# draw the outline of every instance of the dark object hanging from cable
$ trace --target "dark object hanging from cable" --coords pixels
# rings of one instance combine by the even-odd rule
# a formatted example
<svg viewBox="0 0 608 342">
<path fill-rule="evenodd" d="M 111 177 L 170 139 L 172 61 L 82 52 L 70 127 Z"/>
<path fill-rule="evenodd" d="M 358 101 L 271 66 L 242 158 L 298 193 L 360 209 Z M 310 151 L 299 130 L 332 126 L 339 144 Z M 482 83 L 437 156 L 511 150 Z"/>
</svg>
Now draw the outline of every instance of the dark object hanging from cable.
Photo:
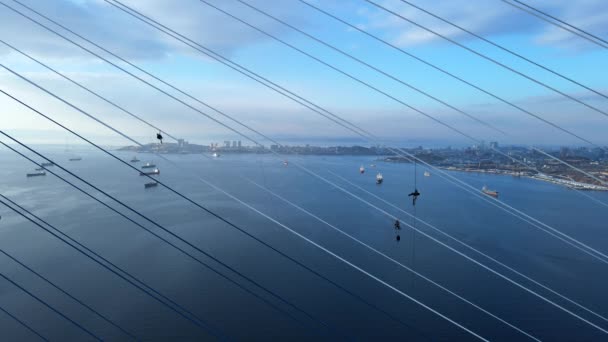
<svg viewBox="0 0 608 342">
<path fill-rule="evenodd" d="M 396 220 L 394 224 L 394 228 L 397 230 L 400 230 L 401 229 L 400 222 L 399 220 Z"/>
<path fill-rule="evenodd" d="M 416 205 L 416 201 L 418 197 L 420 194 L 420 193 L 416 188 L 415 191 L 409 194 L 408 196 L 412 196 L 413 203 L 414 207 Z"/>
<path fill-rule="evenodd" d="M 159 132 L 156 136 L 157 138 L 160 142 L 160 144 L 162 144 L 163 136 L 162 137 L 160 130 Z"/>
<path fill-rule="evenodd" d="M 408 198 L 410 195 L 412 198 L 413 207 L 414 205 L 415 207 L 418 196 L 420 196 L 420 193 L 417 188 L 417 164 L 415 160 L 414 161 L 414 181 L 415 189 L 413 193 L 408 194 Z"/>
</svg>

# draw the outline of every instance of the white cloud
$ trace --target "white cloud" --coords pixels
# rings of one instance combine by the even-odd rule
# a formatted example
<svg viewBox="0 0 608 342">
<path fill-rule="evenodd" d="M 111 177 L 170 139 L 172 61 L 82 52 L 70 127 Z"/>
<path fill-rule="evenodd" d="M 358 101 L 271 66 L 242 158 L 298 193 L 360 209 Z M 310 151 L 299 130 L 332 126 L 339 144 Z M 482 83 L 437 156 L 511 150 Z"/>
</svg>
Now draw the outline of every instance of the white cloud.
<svg viewBox="0 0 608 342">
<path fill-rule="evenodd" d="M 184 45 L 130 16 L 101 0 L 88 0 L 76 2 L 66 0 L 54 1 L 19 0 L 22 2 L 67 27 L 126 58 L 147 59 L 158 59 L 174 53 L 191 52 Z M 239 48 L 245 47 L 266 39 L 260 34 L 248 29 L 241 24 L 212 8 L 197 0 L 177 1 L 153 0 L 124 0 L 123 3 L 156 20 L 170 28 L 204 45 L 224 53 L 230 53 Z M 88 57 L 85 52 L 79 50 L 11 11 L 5 7 L 1 7 L 0 16 L 2 27 L 0 35 L 3 39 L 41 55 L 65 59 L 71 57 Z M 285 1 L 271 0 L 272 11 L 291 21 L 300 24 L 306 22 L 305 18 L 290 10 L 290 6 Z M 210 1 L 210 2 L 238 16 L 246 18 L 251 15 L 250 11 L 234 2 Z M 278 23 L 260 20 L 257 16 L 256 23 L 264 29 L 273 32 L 280 28 Z M 57 28 L 15 3 L 7 2 L 10 6 L 42 22 L 48 26 Z M 268 6 L 268 1 L 252 0 L 252 4 Z M 9 52 L 6 48 L 0 48 L 0 54 Z"/>
<path fill-rule="evenodd" d="M 249 81 L 229 77 L 223 70 L 211 76 L 206 74 L 207 69 L 189 70 L 186 77 L 179 69 L 180 65 L 165 63 L 166 55 L 194 53 L 179 44 L 116 10 L 99 0 L 69 1 L 46 1 L 22 0 L 129 59 L 145 59 L 155 72 L 166 67 L 169 71 L 163 77 L 195 94 L 271 136 L 288 136 L 300 138 L 350 137 L 348 132 Z M 55 59 L 50 64 L 112 99 L 169 131 L 198 142 L 206 143 L 223 135 L 232 140 L 231 133 L 210 123 L 204 118 L 199 118 L 188 109 L 110 68 L 102 67 L 79 50 L 61 42 L 5 10 L 0 10 L 2 25 L 1 37 L 38 56 L 42 55 L 44 61 Z M 413 132 L 416 140 L 445 139 L 446 132 L 454 142 L 462 139 L 411 113 L 407 117 L 382 101 L 370 106 L 366 99 L 356 97 L 357 85 L 339 83 L 332 75 L 325 78 L 311 70 L 311 77 L 300 77 L 301 70 L 275 79 L 287 87 L 361 124 L 382 136 L 400 138 L 405 130 Z M 173 1 L 161 0 L 124 0 L 129 4 L 154 17 L 190 37 L 228 53 L 235 53 L 239 47 L 260 43 L 266 39 L 222 14 L 194 0 Z M 489 35 L 533 30 L 537 40 L 552 29 L 540 25 L 536 19 L 520 20 L 525 15 L 506 6 L 496 6 L 497 2 L 472 2 L 463 0 L 444 0 L 422 5 L 477 32 Z M 35 80 L 93 113 L 101 114 L 114 125 L 128 128 L 129 134 L 147 139 L 150 129 L 127 118 L 110 107 L 86 95 L 29 63 L 25 63 L 15 55 L 4 55 L 1 62 L 29 74 Z M 409 27 L 401 20 L 363 6 L 357 13 L 353 7 L 346 12 L 364 17 L 367 26 L 388 32 L 400 45 L 423 44 L 435 41 L 436 37 Z M 57 115 L 82 129 L 87 134 L 97 136 L 101 134 L 98 125 L 82 119 L 68 119 L 80 116 L 0 72 L 0 84 L 45 111 Z M 565 124 L 574 124 L 579 132 L 587 126 L 595 128 L 589 132 L 591 139 L 605 139 L 600 120 L 573 121 L 572 116 L 581 112 L 580 108 L 557 105 L 549 108 L 540 101 L 558 102 L 538 98 L 527 104 Z M 525 132 L 521 139 L 531 141 L 538 138 L 537 124 L 531 125 L 513 117 L 509 111 L 490 104 L 483 110 L 469 106 L 469 110 L 492 123 L 498 122 L 510 131 Z M 249 0 L 300 27 L 309 24 L 307 16 L 294 11 L 291 2 L 280 0 Z M 0 99 L 11 129 L 32 131 L 31 114 L 4 98 Z M 458 118 L 456 114 L 421 105 L 421 109 L 440 116 L 476 136 L 485 137 L 487 129 Z M 462 37 L 456 29 L 434 22 L 403 6 L 403 13 L 430 24 L 449 37 Z M 232 1 L 212 0 L 215 4 L 245 18 L 252 14 L 241 7 L 237 9 Z M 254 22 L 269 31 L 283 34 L 289 31 L 256 15 Z M 559 141 L 564 138 L 549 131 L 545 137 Z M 567 43 L 556 34 L 552 40 Z M 48 125 L 39 125 L 40 130 L 49 130 Z M 602 22 L 603 15 L 592 21 Z"/>
<path fill-rule="evenodd" d="M 604 37 L 608 36 L 608 2 L 601 0 L 586 0 L 574 1 L 554 0 L 550 1 L 542 0 L 535 3 L 535 7 L 552 15 L 574 26 L 599 36 Z M 564 46 L 571 49 L 582 49 L 596 47 L 569 32 L 557 27 L 548 24 L 537 38 L 538 43 Z"/>
<path fill-rule="evenodd" d="M 489 36 L 514 33 L 527 33 L 534 42 L 570 49 L 588 48 L 592 46 L 573 35 L 503 3 L 487 1 L 450 0 L 420 1 L 409 0 L 414 4 L 482 36 Z M 572 1 L 568 0 L 544 0 L 535 2 L 535 6 L 582 28 L 601 35 L 608 35 L 608 2 L 601 0 Z M 364 21 L 363 25 L 370 28 L 382 30 L 396 44 L 403 46 L 419 45 L 441 40 L 442 39 L 374 6 L 369 5 L 358 12 Z M 430 16 L 399 0 L 373 1 L 405 17 L 451 38 L 460 38 L 471 39 L 472 37 L 452 26 Z"/>
</svg>

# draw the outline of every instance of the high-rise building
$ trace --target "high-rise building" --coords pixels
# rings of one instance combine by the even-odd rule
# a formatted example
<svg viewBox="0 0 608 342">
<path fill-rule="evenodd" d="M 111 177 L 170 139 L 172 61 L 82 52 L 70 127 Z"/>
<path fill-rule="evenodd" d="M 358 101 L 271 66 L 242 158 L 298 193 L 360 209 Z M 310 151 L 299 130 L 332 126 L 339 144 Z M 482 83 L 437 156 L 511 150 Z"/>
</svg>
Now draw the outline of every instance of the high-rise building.
<svg viewBox="0 0 608 342">
<path fill-rule="evenodd" d="M 490 148 L 492 148 L 497 149 L 499 146 L 498 142 L 494 141 L 495 142 L 490 142 Z"/>
<path fill-rule="evenodd" d="M 237 144 L 238 144 L 238 148 L 241 148 L 242 147 L 242 143 L 240 139 Z"/>
<path fill-rule="evenodd" d="M 237 141 L 232 141 L 232 148 L 236 148 L 237 146 Z"/>
<path fill-rule="evenodd" d="M 226 148 L 230 148 L 230 141 L 224 141 L 224 147 Z"/>
</svg>

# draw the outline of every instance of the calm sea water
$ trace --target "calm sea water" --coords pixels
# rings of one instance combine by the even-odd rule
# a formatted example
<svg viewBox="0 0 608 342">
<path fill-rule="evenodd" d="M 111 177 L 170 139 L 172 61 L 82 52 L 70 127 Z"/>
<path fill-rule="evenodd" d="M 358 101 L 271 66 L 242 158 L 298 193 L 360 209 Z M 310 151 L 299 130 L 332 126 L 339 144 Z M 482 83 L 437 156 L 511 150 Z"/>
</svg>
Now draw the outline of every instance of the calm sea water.
<svg viewBox="0 0 608 342">
<path fill-rule="evenodd" d="M 301 323 L 290 318 L 223 279 L 51 175 L 26 179 L 33 165 L 4 149 L 0 154 L 0 192 L 147 283 L 236 340 L 334 340 L 345 339 L 378 340 L 474 340 L 470 334 L 292 234 L 280 226 L 210 188 L 191 175 L 193 171 L 270 216 L 404 292 L 490 340 L 510 341 L 527 339 L 522 334 L 415 276 L 248 183 L 241 176 L 253 179 L 332 224 L 540 339 L 558 341 L 599 341 L 608 338 L 602 332 L 483 269 L 403 225 L 398 243 L 390 218 L 293 167 L 293 161 L 303 164 L 411 225 L 415 221 L 374 198 L 347 185 L 327 172 L 335 172 L 408 212 L 414 213 L 407 194 L 413 190 L 413 165 L 376 162 L 374 157 L 291 157 L 288 168 L 271 156 L 225 155 L 215 161 L 196 155 L 166 156 L 184 167 L 177 170 L 153 155 L 139 154 L 139 160 L 155 162 L 162 171 L 159 179 L 404 322 L 398 322 L 271 251 L 162 187 L 144 190 L 145 179 L 110 158 L 94 151 L 70 152 L 40 148 L 63 165 L 278 294 L 332 328 L 328 330 L 259 290 L 254 286 L 93 191 L 96 196 L 199 257 L 223 273 L 292 313 Z M 608 316 L 608 266 L 445 182 L 432 171 L 431 177 L 423 177 L 424 167 L 417 167 L 420 195 L 415 215 L 467 243 L 604 316 Z M 191 340 L 212 339 L 210 335 L 19 216 L 0 205 L 0 247 L 144 340 Z M 608 253 L 608 210 L 563 187 L 524 178 L 506 176 L 451 173 L 480 189 L 483 185 L 499 190 L 502 200 L 598 250 Z M 0 254 L 0 271 L 106 340 L 127 340 L 124 334 Z M 0 280 L 0 304 L 52 340 L 86 340 L 90 337 L 4 280 Z M 568 303 L 554 295 L 464 249 L 419 223 L 417 228 L 491 266 L 586 319 L 608 328 L 608 323 Z M 35 340 L 35 336 L 0 312 L 1 340 Z M 377 171 L 382 171 L 386 182 L 378 187 L 373 180 Z M 76 152 L 84 158 L 79 162 L 66 161 Z M 607 203 L 607 193 L 589 193 Z M 360 176 L 358 167 L 366 164 L 368 172 Z M 127 161 L 133 154 L 117 153 Z"/>
</svg>

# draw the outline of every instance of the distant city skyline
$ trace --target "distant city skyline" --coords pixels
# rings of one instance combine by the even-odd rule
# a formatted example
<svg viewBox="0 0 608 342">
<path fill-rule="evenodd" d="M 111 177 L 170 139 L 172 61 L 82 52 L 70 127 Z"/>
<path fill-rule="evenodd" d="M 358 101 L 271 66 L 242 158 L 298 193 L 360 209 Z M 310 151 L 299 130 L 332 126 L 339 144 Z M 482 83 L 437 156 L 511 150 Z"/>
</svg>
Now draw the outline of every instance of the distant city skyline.
<svg viewBox="0 0 608 342">
<path fill-rule="evenodd" d="M 28 5 L 186 90 L 257 129 L 281 141 L 342 141 L 363 142 L 352 133 L 264 88 L 223 66 L 200 55 L 102 2 L 90 0 L 46 2 L 25 0 Z M 130 0 L 126 3 L 324 107 L 350 120 L 389 142 L 435 145 L 468 145 L 472 142 L 432 121 L 265 37 L 219 12 L 195 0 L 179 2 Z M 211 1 L 216 5 L 357 76 L 391 94 L 481 140 L 498 140 L 508 144 L 560 145 L 581 145 L 575 139 L 459 83 L 326 17 L 297 1 L 268 1 L 254 0 L 252 4 L 458 107 L 487 121 L 510 134 L 504 136 L 331 51 L 235 2 Z M 332 1 L 314 2 L 324 9 L 375 34 L 404 49 L 506 98 L 599 144 L 608 144 L 607 118 L 480 59 L 362 1 Z M 0 12 L 3 28 L 0 38 L 34 56 L 176 136 L 198 143 L 214 140 L 246 140 L 106 65 L 2 7 Z M 604 75 L 600 71 L 605 65 L 606 51 L 498 1 L 472 4 L 464 0 L 415 3 L 602 92 L 608 93 Z M 87 94 L 0 44 L 1 62 L 114 125 L 127 128 L 127 133 L 147 143 L 153 139 L 154 131 Z M 381 4 L 545 82 L 608 112 L 608 101 L 488 46 L 398 1 L 382 1 Z M 123 139 L 0 69 L 0 83 L 3 89 L 101 143 L 119 146 L 125 144 Z M 2 127 L 33 143 L 62 143 L 73 139 L 2 94 Z M 586 29 L 606 37 L 608 25 L 608 3 L 598 0 L 573 2 L 543 0 L 535 5 Z"/>
</svg>

